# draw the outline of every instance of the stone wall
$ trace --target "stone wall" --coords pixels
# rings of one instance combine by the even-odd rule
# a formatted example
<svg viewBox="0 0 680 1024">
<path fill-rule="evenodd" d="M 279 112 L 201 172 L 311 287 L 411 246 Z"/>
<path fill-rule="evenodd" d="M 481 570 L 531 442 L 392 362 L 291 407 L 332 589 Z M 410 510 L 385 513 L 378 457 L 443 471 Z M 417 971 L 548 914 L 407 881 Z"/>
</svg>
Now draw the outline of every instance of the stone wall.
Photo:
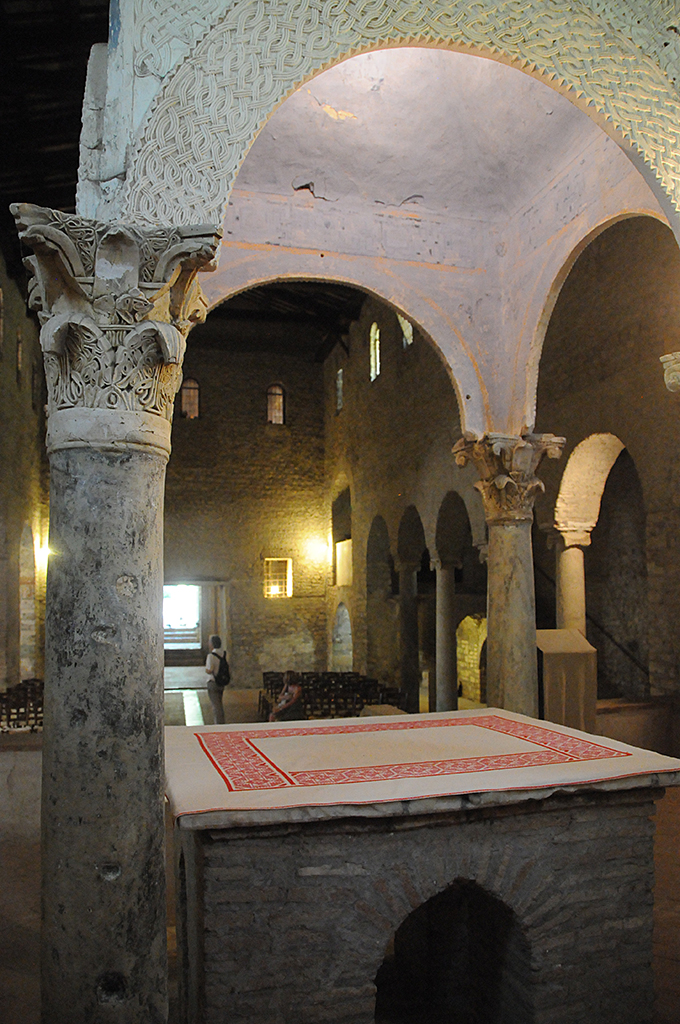
<svg viewBox="0 0 680 1024">
<path fill-rule="evenodd" d="M 413 911 L 460 879 L 472 882 L 507 906 L 520 929 L 530 960 L 511 980 L 523 1005 L 532 1006 L 534 1024 L 566 1024 L 597 1020 L 599 1024 L 648 1024 L 652 1018 L 651 960 L 653 861 L 652 795 L 647 790 L 624 793 L 562 796 L 516 806 L 410 819 L 344 820 L 313 824 L 206 832 L 182 832 L 184 866 L 179 891 L 191 890 L 180 917 L 179 948 L 192 949 L 191 977 L 184 971 L 185 999 L 204 1015 L 187 1018 L 217 1024 L 224 1019 L 262 1024 L 368 1024 L 374 1020 L 375 979 L 397 930 Z"/>
<path fill-rule="evenodd" d="M 676 397 L 666 392 L 659 355 L 680 349 L 680 252 L 671 231 L 654 219 L 637 217 L 617 223 L 597 237 L 580 256 L 563 287 L 547 331 L 540 370 L 536 428 L 567 436 L 567 446 L 560 462 L 542 464 L 541 473 L 547 488 L 546 497 L 537 501 L 537 516 L 543 521 L 550 520 L 561 477 L 572 448 L 593 432 L 612 433 L 621 439 L 634 463 L 642 490 L 642 509 L 631 509 L 639 501 L 632 491 L 619 495 L 619 504 L 627 502 L 634 515 L 645 515 L 648 612 L 639 600 L 638 617 L 648 615 L 645 639 L 633 636 L 627 617 L 608 616 L 606 627 L 621 646 L 637 641 L 638 657 L 649 662 L 651 693 L 668 693 L 677 690 L 680 673 L 680 644 L 676 627 L 680 612 L 680 562 L 676 556 L 678 529 L 680 414 Z M 593 593 L 593 580 L 588 582 L 590 602 L 602 604 L 606 590 L 639 595 L 641 582 L 637 557 L 617 558 L 613 550 L 597 596 Z M 544 576 L 555 577 L 554 552 L 547 549 L 544 538 L 536 538 L 535 557 L 544 574 L 543 589 L 551 587 Z M 592 641 L 600 651 L 608 642 L 594 632 Z M 640 688 L 631 684 L 631 697 Z M 597 525 L 592 536 L 596 546 Z"/>
<path fill-rule="evenodd" d="M 15 684 L 24 675 L 44 675 L 44 624 L 45 578 L 44 563 L 35 564 L 35 548 L 47 545 L 48 523 L 48 476 L 44 445 L 44 376 L 36 321 L 27 314 L 25 300 L 15 282 L 6 275 L 4 262 L 0 261 L 0 295 L 2 303 L 0 346 L 0 688 Z M 27 542 L 23 574 L 21 568 L 21 550 L 22 534 Z"/>
<path fill-rule="evenodd" d="M 349 484 L 352 499 L 353 585 L 349 588 L 330 588 L 328 602 L 328 618 L 331 623 L 340 600 L 348 606 L 354 637 L 354 669 L 375 674 L 396 673 L 398 661 L 398 619 L 394 579 L 381 547 L 388 543 L 393 563 L 399 560 L 398 542 L 399 527 L 406 509 L 415 509 L 423 527 L 425 543 L 432 559 L 438 557 L 435 536 L 438 513 L 448 491 L 457 490 L 464 496 L 474 522 L 477 543 L 483 539 L 481 500 L 471 486 L 476 478 L 474 470 L 457 468 L 450 452 L 461 433 L 456 396 L 447 371 L 431 343 L 416 328 L 413 345 L 405 346 L 397 315 L 386 306 L 369 297 L 365 303 L 360 317 L 351 327 L 345 347 L 337 345 L 325 365 L 326 485 L 332 498 Z M 380 373 L 374 381 L 369 380 L 369 334 L 373 321 L 380 327 Z M 371 570 L 371 594 L 367 594 L 367 552 L 372 528 L 378 567 Z M 337 370 L 343 370 L 343 409 L 336 410 Z M 367 597 L 373 634 L 368 637 Z"/>
<path fill-rule="evenodd" d="M 183 375 L 198 381 L 200 388 L 200 418 L 184 419 L 177 409 L 173 426 L 173 451 L 168 468 L 166 493 L 165 582 L 224 582 L 227 596 L 227 640 L 234 687 L 261 686 L 262 671 L 287 669 L 310 670 L 326 668 L 325 596 L 328 570 L 327 543 L 331 512 L 324 500 L 324 457 L 321 365 L 291 356 L 221 348 L 206 331 L 204 344 L 198 329 L 190 338 Z M 264 599 L 264 558 L 293 558 L 293 597 L 277 599 Z M 267 424 L 266 390 L 271 383 L 282 383 L 286 393 L 286 423 Z"/>
</svg>

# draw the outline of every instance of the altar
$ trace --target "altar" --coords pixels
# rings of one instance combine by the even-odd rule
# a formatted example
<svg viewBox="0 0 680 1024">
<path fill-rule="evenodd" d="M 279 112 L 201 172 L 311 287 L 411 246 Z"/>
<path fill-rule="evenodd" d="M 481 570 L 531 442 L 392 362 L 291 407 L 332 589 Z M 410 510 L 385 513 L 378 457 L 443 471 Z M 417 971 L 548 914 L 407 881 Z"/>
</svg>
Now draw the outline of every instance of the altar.
<svg viewBox="0 0 680 1024">
<path fill-rule="evenodd" d="M 680 760 L 497 709 L 384 718 L 166 729 L 167 793 L 175 823 L 182 1024 L 322 1024 L 448 1020 L 531 1021 L 535 1024 L 644 1024 L 652 1019 L 653 810 L 665 786 L 680 784 Z"/>
</svg>

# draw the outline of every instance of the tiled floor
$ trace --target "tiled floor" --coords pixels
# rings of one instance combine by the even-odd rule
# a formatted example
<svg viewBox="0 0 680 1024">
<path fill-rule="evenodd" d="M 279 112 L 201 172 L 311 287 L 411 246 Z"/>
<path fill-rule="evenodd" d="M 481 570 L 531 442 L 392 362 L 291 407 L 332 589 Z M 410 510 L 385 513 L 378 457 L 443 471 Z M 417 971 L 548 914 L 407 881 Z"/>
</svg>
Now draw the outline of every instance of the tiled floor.
<svg viewBox="0 0 680 1024">
<path fill-rule="evenodd" d="M 40 736 L 22 735 L 0 735 L 0 1017 L 2 1024 L 39 1024 L 39 844 Z M 656 1024 L 680 1024 L 680 791 L 670 789 L 659 805 L 657 816 L 654 960 L 657 989 Z M 230 721 L 256 721 L 257 691 L 225 691 L 225 716 Z M 171 1024 L 177 1024 L 175 992 L 172 870 L 169 864 L 169 948 L 171 963 Z M 179 693 L 168 696 L 170 710 L 177 724 L 183 724 L 184 703 Z M 199 703 L 210 723 L 210 706 L 206 696 L 199 694 Z"/>
</svg>

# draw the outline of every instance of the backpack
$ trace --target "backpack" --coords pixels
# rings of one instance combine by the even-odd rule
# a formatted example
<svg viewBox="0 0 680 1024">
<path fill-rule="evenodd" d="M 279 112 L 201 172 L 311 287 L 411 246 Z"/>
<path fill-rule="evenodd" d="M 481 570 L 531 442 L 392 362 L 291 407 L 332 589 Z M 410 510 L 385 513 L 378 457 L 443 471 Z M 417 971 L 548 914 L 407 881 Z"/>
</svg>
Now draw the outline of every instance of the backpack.
<svg viewBox="0 0 680 1024">
<path fill-rule="evenodd" d="M 226 656 L 226 652 L 221 655 L 218 655 L 214 652 L 212 652 L 214 657 L 218 658 L 219 664 L 219 668 L 214 678 L 217 685 L 223 688 L 230 683 L 230 670 Z"/>
</svg>

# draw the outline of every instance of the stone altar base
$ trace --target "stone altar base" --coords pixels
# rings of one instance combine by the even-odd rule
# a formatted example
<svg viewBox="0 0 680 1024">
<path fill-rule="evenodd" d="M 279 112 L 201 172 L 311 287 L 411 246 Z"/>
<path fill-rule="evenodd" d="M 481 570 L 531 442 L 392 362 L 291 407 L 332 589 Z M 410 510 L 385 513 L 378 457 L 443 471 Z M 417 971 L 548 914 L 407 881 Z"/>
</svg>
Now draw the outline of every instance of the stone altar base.
<svg viewBox="0 0 680 1024">
<path fill-rule="evenodd" d="M 168 749 L 170 799 L 184 806 L 175 823 L 181 1006 L 183 1024 L 518 1024 L 652 1024 L 653 807 L 666 785 L 678 784 L 680 762 L 614 742 L 605 749 L 586 734 L 498 712 L 545 746 L 575 743 L 580 756 L 594 760 L 542 768 L 543 788 L 535 768 L 509 768 L 510 780 L 531 778 L 534 789 L 483 789 L 485 771 L 478 771 L 477 790 L 397 800 L 393 780 L 391 799 L 375 802 L 358 802 L 333 802 L 324 787 L 305 787 L 305 802 L 292 782 L 311 771 L 290 772 L 291 787 L 272 790 L 269 807 L 250 776 L 229 775 L 224 757 L 209 768 L 224 780 L 223 809 L 203 799 L 209 775 L 195 793 L 196 813 L 191 813 L 187 778 L 190 743 L 198 776 L 211 738 L 175 730 Z M 463 712 L 446 719 L 416 715 L 408 719 L 425 752 L 434 740 L 429 727 L 446 728 L 453 754 L 470 726 Z M 579 784 L 546 784 L 551 773 L 589 771 L 593 780 Z M 363 732 L 356 740 L 358 763 L 381 739 Z M 300 759 L 301 737 L 290 727 L 280 733 Z M 267 727 L 262 725 L 261 739 L 247 734 L 254 749 L 266 750 Z M 480 739 L 480 753 L 488 767 L 484 746 L 498 741 L 492 735 Z M 421 780 L 422 787 L 443 785 L 439 776 Z M 398 779 L 397 789 L 414 783 Z"/>
</svg>

